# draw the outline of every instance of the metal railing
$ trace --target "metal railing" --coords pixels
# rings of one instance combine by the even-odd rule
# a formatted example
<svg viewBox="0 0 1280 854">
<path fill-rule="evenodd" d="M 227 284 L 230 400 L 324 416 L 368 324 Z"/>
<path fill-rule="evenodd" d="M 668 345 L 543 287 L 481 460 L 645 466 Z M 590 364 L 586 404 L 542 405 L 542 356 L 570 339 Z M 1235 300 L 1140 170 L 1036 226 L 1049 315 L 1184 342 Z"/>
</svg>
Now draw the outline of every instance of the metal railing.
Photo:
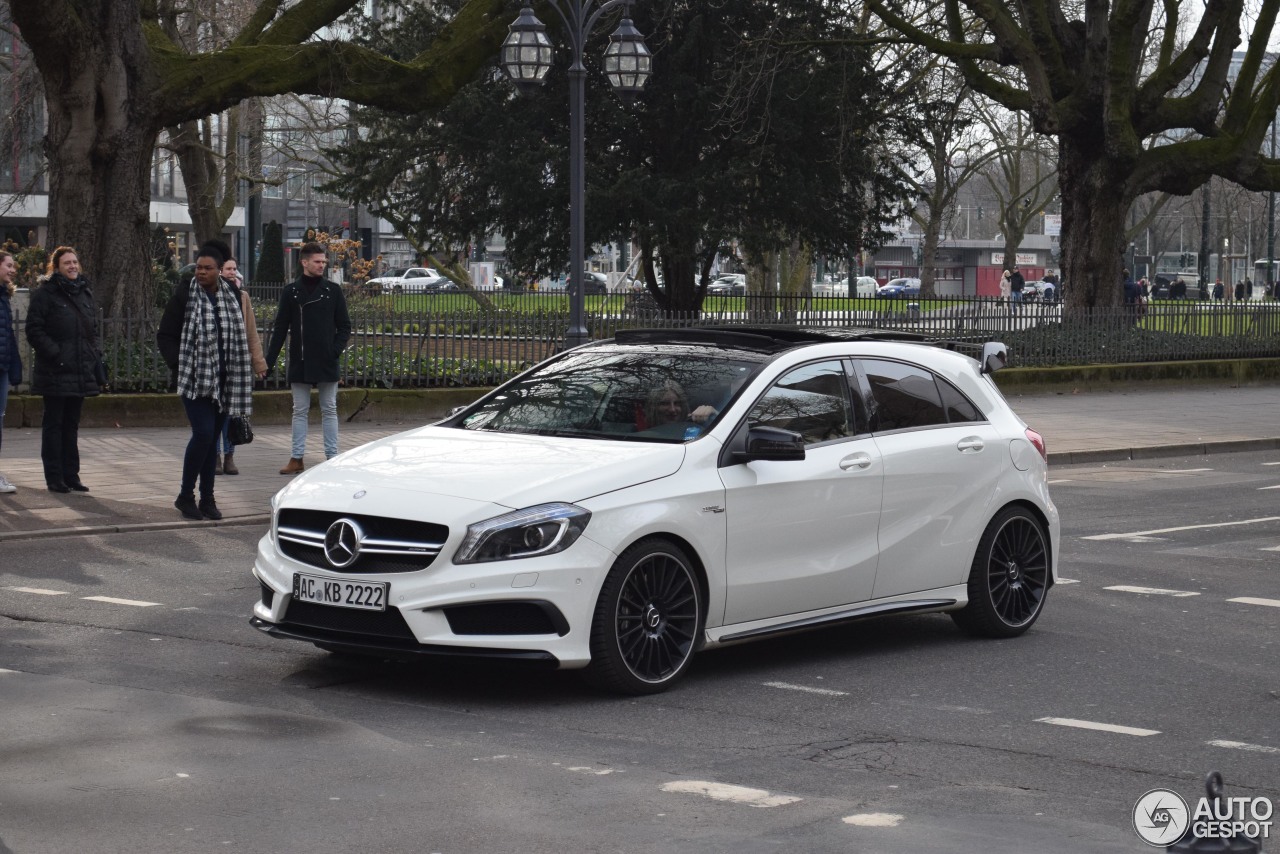
<svg viewBox="0 0 1280 854">
<path fill-rule="evenodd" d="M 917 332 L 931 339 L 982 342 L 999 339 L 1009 345 L 1014 366 L 1043 366 L 1280 356 L 1280 302 L 1250 300 L 1242 302 L 1153 301 L 1144 306 L 1065 311 L 1060 304 L 1028 303 L 1018 305 L 987 298 L 900 299 L 795 297 L 709 297 L 701 312 L 664 315 L 644 293 L 587 298 L 587 326 L 594 338 L 609 338 L 621 328 L 675 328 L 701 326 L 872 327 Z M 553 354 L 560 346 L 570 321 L 565 294 L 530 294 L 495 301 L 493 310 L 483 310 L 465 293 L 350 299 L 353 333 L 340 363 L 343 382 L 350 386 L 399 388 L 492 385 Z M 167 391 L 171 375 L 155 346 L 156 317 L 141 319 L 129 314 L 98 321 L 114 392 Z M 275 313 L 274 301 L 259 297 L 254 305 L 264 349 L 269 345 Z M 285 388 L 284 354 L 264 388 Z M 33 361 L 24 335 L 19 335 L 28 375 Z"/>
</svg>

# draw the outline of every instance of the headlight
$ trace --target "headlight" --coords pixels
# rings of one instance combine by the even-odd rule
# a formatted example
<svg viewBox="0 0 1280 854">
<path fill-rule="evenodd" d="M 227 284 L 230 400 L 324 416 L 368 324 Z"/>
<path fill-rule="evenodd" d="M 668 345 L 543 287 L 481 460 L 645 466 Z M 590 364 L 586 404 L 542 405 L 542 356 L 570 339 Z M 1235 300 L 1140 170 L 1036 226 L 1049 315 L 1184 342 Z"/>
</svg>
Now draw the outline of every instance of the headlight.
<svg viewBox="0 0 1280 854">
<path fill-rule="evenodd" d="M 591 516 L 589 511 L 568 503 L 551 503 L 523 509 L 492 518 L 469 526 L 466 537 L 454 557 L 453 562 L 459 564 L 526 558 L 556 553 L 565 550 L 581 536 Z"/>
</svg>

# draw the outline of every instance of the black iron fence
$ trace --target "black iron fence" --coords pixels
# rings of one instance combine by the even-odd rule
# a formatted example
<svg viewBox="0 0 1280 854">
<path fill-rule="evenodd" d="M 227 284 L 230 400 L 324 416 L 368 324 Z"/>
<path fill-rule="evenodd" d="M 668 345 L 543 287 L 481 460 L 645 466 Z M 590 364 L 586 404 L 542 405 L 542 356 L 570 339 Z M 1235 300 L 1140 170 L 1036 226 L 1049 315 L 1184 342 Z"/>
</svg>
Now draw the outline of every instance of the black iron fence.
<svg viewBox="0 0 1280 854">
<path fill-rule="evenodd" d="M 588 327 L 594 338 L 608 338 L 621 328 L 715 326 L 877 327 L 917 332 L 931 339 L 982 342 L 999 339 L 1009 345 L 1014 366 L 1042 366 L 1251 357 L 1280 357 L 1280 303 L 1254 300 L 1239 302 L 1158 301 L 1109 309 L 1069 310 L 1055 303 L 1010 304 L 1001 300 L 966 298 L 902 299 L 798 297 L 710 297 L 700 312 L 673 315 L 660 312 L 647 293 L 586 297 Z M 568 301 L 564 293 L 488 294 L 485 307 L 465 293 L 366 296 L 353 291 L 349 301 L 354 333 L 342 359 L 343 381 L 349 385 L 372 388 L 493 385 L 557 351 L 569 324 Z M 171 377 L 155 345 L 156 318 L 127 315 L 100 320 L 100 331 L 114 392 L 166 391 Z M 255 314 L 265 350 L 270 339 L 275 312 L 275 297 L 254 286 Z M 265 388 L 285 387 L 283 355 Z M 29 371 L 31 360 L 24 336 L 19 336 Z"/>
</svg>

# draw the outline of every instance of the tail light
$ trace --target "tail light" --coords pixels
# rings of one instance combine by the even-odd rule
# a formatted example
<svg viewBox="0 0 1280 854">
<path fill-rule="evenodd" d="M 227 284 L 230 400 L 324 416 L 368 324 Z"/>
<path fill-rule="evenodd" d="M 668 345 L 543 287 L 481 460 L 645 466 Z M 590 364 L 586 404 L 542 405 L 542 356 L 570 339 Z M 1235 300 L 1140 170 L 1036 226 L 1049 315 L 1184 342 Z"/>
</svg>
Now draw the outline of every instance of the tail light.
<svg viewBox="0 0 1280 854">
<path fill-rule="evenodd" d="M 1026 439 L 1035 447 L 1040 454 L 1043 460 L 1047 463 L 1047 449 L 1045 441 L 1041 434 L 1027 427 L 1025 431 Z"/>
</svg>

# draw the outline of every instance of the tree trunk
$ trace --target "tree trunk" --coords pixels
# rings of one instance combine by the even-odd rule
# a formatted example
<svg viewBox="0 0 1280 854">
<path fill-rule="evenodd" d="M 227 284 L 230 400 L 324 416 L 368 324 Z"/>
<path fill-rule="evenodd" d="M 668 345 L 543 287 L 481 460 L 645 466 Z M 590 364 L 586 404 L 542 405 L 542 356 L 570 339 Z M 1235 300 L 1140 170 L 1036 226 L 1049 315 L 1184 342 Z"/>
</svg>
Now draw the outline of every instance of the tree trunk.
<svg viewBox="0 0 1280 854">
<path fill-rule="evenodd" d="M 68 244 L 76 249 L 86 276 L 94 285 L 97 304 L 106 314 L 117 315 L 128 309 L 146 313 L 154 299 L 149 250 L 149 192 L 153 153 L 159 129 L 155 124 L 148 55 L 137 20 L 137 5 L 122 3 L 118 16 L 107 12 L 94 22 L 100 28 L 93 39 L 77 41 L 67 48 L 75 53 L 56 62 L 41 61 L 48 120 L 45 149 L 49 182 L 49 247 Z"/>
<path fill-rule="evenodd" d="M 1122 274 L 1125 243 L 1125 219 L 1132 200 L 1123 190 L 1132 165 L 1114 158 L 1108 159 L 1100 144 L 1093 146 L 1064 134 L 1059 143 L 1059 180 L 1062 197 L 1063 227 L 1060 239 L 1063 290 L 1068 310 L 1098 307 L 1113 307 L 1123 304 Z"/>
<path fill-rule="evenodd" d="M 936 259 L 940 236 L 942 220 L 940 215 L 931 215 L 923 234 L 919 274 L 920 282 L 920 295 L 926 298 L 936 296 L 935 281 Z M 850 296 L 854 296 L 854 291 L 850 289 Z"/>
</svg>

